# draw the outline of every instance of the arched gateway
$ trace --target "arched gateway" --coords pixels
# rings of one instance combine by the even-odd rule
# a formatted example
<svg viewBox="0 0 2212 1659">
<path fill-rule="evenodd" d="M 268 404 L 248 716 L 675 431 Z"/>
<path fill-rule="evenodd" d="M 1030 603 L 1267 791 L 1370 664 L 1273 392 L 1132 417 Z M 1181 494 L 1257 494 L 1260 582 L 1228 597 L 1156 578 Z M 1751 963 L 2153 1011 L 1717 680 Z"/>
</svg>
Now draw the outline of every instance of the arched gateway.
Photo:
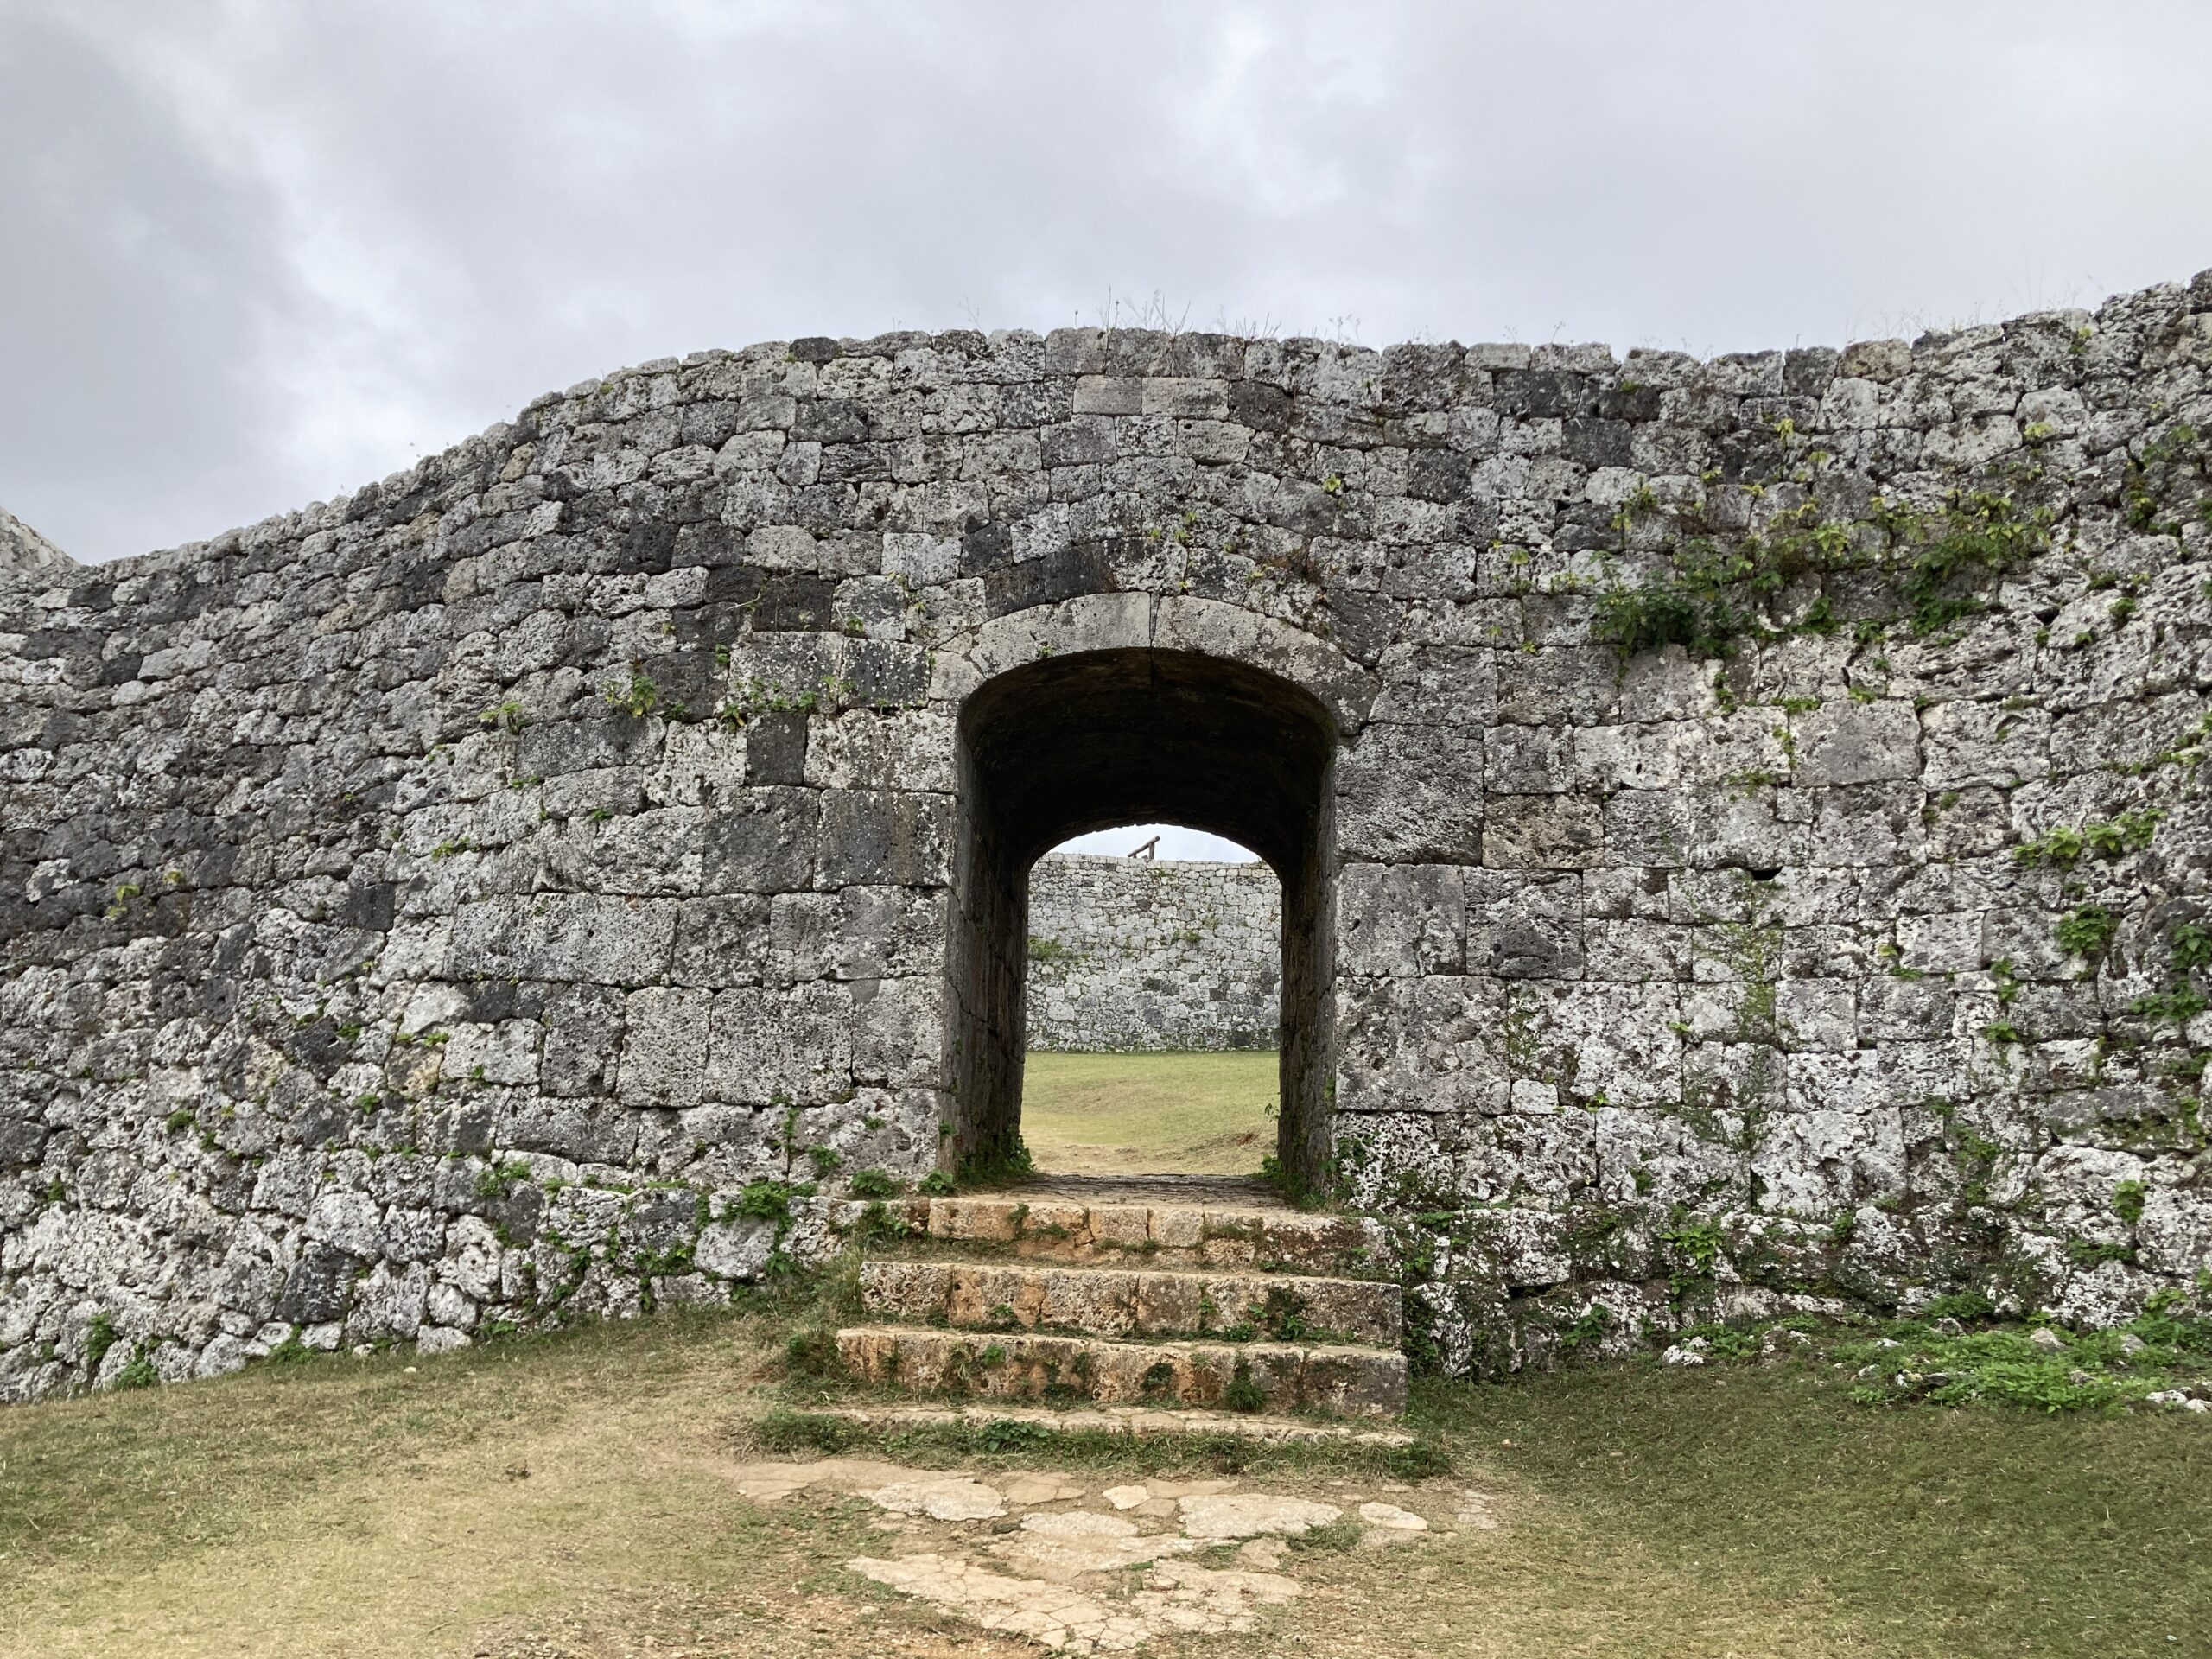
<svg viewBox="0 0 2212 1659">
<path fill-rule="evenodd" d="M 965 699 L 959 722 L 960 790 L 952 888 L 950 1058 L 955 1167 L 1004 1161 L 1015 1147 L 1021 1072 L 1028 868 L 1044 850 L 1074 834 L 1123 822 L 1168 819 L 1209 830 L 1250 846 L 1276 871 L 1284 892 L 1280 1166 L 1311 1187 L 1325 1184 L 1330 1169 L 1329 1077 L 1334 718 L 1315 696 L 1287 680 L 1225 658 L 1141 645 L 1051 654 L 992 677 Z"/>
<path fill-rule="evenodd" d="M 1138 817 L 1213 828 L 1258 850 L 1284 887 L 1282 1170 L 1359 1222 L 1312 1221 L 1319 1262 L 1403 1275 L 1409 1355 L 1453 1370 L 1505 1367 L 1734 1313 L 1920 1304 L 1951 1290 L 2098 1323 L 2196 1287 L 2212 1252 L 2202 1160 L 2208 890 L 2212 279 L 1905 342 L 1717 358 L 1561 346 L 1395 347 L 1096 331 L 802 340 L 652 364 L 578 387 L 378 486 L 206 543 L 86 569 L 0 516 L 0 1394 L 29 1398 L 147 1360 L 164 1377 L 225 1370 L 283 1343 L 462 1344 L 493 1329 L 714 1298 L 913 1210 L 915 1188 L 1004 1161 L 1018 1129 L 1024 872 L 1058 837 Z"/>
</svg>

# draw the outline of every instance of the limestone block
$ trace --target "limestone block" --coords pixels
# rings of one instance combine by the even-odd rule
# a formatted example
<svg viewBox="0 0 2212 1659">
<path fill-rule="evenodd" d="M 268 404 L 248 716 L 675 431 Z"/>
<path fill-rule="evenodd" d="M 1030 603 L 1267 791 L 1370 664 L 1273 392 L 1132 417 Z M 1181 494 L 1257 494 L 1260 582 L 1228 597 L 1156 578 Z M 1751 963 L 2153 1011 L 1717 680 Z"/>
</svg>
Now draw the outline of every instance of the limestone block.
<svg viewBox="0 0 2212 1659">
<path fill-rule="evenodd" d="M 1696 1125 L 1683 1118 L 1645 1109 L 1605 1106 L 1592 1113 L 1599 1191 L 1608 1203 L 1625 1203 L 1645 1198 L 1665 1205 L 1706 1200 L 1706 1194 L 1741 1188 L 1748 1177 L 1748 1157 L 1729 1138 L 1724 1114 L 1700 1117 Z"/>
<path fill-rule="evenodd" d="M 1470 766 L 1465 737 L 1447 728 L 1377 724 L 1338 762 L 1338 849 L 1344 857 L 1383 863 L 1430 861 L 1474 865 L 1481 861 L 1484 802 L 1479 766 Z"/>
<path fill-rule="evenodd" d="M 1931 707 L 1923 716 L 1927 752 L 1923 781 L 1930 790 L 1951 790 L 1981 785 L 2008 788 L 2048 774 L 2050 718 L 2042 709 L 2009 709 L 2001 704 L 1956 700 Z"/>
<path fill-rule="evenodd" d="M 1593 646 L 1571 646 L 1502 653 L 1497 662 L 1498 719 L 1518 724 L 1592 726 L 1602 721 L 1616 697 L 1616 658 L 1609 649 Z"/>
<path fill-rule="evenodd" d="M 444 1067 L 447 1074 L 492 1085 L 534 1087 L 538 1080 L 538 1055 L 543 1028 L 534 1020 L 505 1020 L 494 1024 L 458 1022 L 449 1027 Z"/>
<path fill-rule="evenodd" d="M 1585 968 L 1582 878 L 1480 869 L 1465 874 L 1466 959 L 1470 970 L 1507 979 L 1572 979 L 1582 976 Z"/>
<path fill-rule="evenodd" d="M 746 988 L 716 994 L 709 1019 L 706 1091 L 711 1098 L 748 1104 L 818 1103 L 844 1093 L 852 1084 L 853 1008 L 851 995 L 844 987 L 817 982 L 783 993 Z"/>
<path fill-rule="evenodd" d="M 1883 1048 L 1840 1052 L 1793 1052 L 1785 1057 L 1784 1082 L 1788 1103 L 1792 1110 L 1835 1110 L 1862 1113 L 1936 1098 L 1955 1098 L 1974 1092 L 1963 1071 L 1961 1047 L 1951 1040 L 1935 1042 L 1899 1042 Z"/>
<path fill-rule="evenodd" d="M 626 1001 L 620 990 L 584 983 L 558 991 L 547 1002 L 540 1077 L 547 1095 L 572 1097 L 610 1092 L 615 1084 L 615 1063 L 623 1040 Z"/>
<path fill-rule="evenodd" d="M 667 971 L 677 907 L 671 902 L 588 893 L 544 893 L 533 898 L 514 895 L 463 904 L 458 909 L 446 956 L 446 973 L 456 977 L 517 977 L 613 985 L 648 983 Z"/>
<path fill-rule="evenodd" d="M 1515 1071 L 1553 1082 L 1578 1099 L 1624 1103 L 1658 1103 L 1677 1097 L 1683 1045 L 1676 1030 L 1684 1004 L 1673 984 L 1629 985 L 1586 981 L 1580 983 L 1532 984 L 1508 1001 L 1499 1042 Z"/>
<path fill-rule="evenodd" d="M 1054 604 L 1026 608 L 987 622 L 957 652 L 969 672 L 979 681 L 1052 655 L 1065 655 L 1086 651 L 1144 648 L 1154 643 L 1155 600 L 1148 592 L 1090 594 Z"/>
<path fill-rule="evenodd" d="M 1692 930 L 1681 925 L 1641 918 L 1593 918 L 1585 924 L 1586 955 L 1584 974 L 1589 978 L 1633 982 L 1687 979 L 1690 972 Z"/>
<path fill-rule="evenodd" d="M 1899 965 L 1906 969 L 1925 972 L 1967 972 L 1982 966 L 1983 913 L 1971 911 L 1937 914 L 1900 917 L 1896 928 Z"/>
<path fill-rule="evenodd" d="M 782 957 L 775 951 L 774 906 L 806 899 L 812 895 L 778 895 L 773 899 L 751 893 L 703 897 L 687 900 L 678 907 L 669 970 L 670 981 L 682 986 L 715 988 L 760 983 L 770 974 L 772 957 L 779 976 L 801 977 L 797 963 L 805 962 L 810 974 L 820 952 Z"/>
<path fill-rule="evenodd" d="M 903 578 L 913 587 L 926 587 L 950 581 L 959 571 L 960 543 L 956 536 L 907 531 L 887 531 L 883 544 L 883 569 L 885 575 Z"/>
<path fill-rule="evenodd" d="M 400 1270 L 381 1262 L 359 1281 L 346 1325 L 346 1339 L 355 1343 L 385 1338 L 413 1338 L 423 1323 L 429 1284 L 429 1269 L 422 1263 L 413 1263 Z"/>
<path fill-rule="evenodd" d="M 1591 775 L 1585 770 L 1580 739 L 1586 734 L 1575 728 L 1553 726 L 1500 724 L 1491 727 L 1483 737 L 1483 778 L 1488 791 L 1503 794 L 1555 794 L 1578 787 Z"/>
<path fill-rule="evenodd" d="M 901 711 L 886 714 L 868 710 L 853 710 L 813 723 L 805 765 L 806 783 L 826 789 L 866 788 L 892 779 L 906 789 L 949 793 L 955 788 L 953 722 L 941 714 L 927 711 Z"/>
<path fill-rule="evenodd" d="M 941 963 L 947 902 L 941 893 L 917 893 L 905 887 L 848 886 L 837 896 L 841 917 L 832 936 L 828 971 L 835 977 L 852 979 L 903 977 L 932 970 Z"/>
<path fill-rule="evenodd" d="M 2033 1178 L 2047 1198 L 2046 1226 L 2060 1235 L 2113 1243 L 2126 1243 L 2133 1228 L 2113 1206 L 2123 1183 L 2142 1183 L 2148 1172 L 2143 1160 L 2133 1153 L 2085 1146 L 2061 1145 L 2052 1147 L 2034 1161 Z M 2169 1224 L 2177 1217 L 2174 1208 L 2161 1205 L 2162 1218 Z M 2151 1218 L 2150 1193 L 2144 1192 L 2144 1219 Z"/>
<path fill-rule="evenodd" d="M 1571 1192 L 1589 1185 L 1597 1175 L 1594 1127 L 1586 1111 L 1511 1111 L 1473 1123 L 1453 1157 L 1453 1195 L 1463 1202 L 1494 1205 L 1518 1197 L 1548 1205 L 1563 1205 Z M 1521 1235 L 1513 1242 L 1522 1246 L 1538 1244 L 1547 1247 L 1531 1255 L 1497 1261 L 1495 1269 L 1513 1283 L 1526 1286 L 1548 1284 L 1568 1276 L 1568 1264 L 1557 1250 L 1555 1236 Z"/>
<path fill-rule="evenodd" d="M 1340 957 L 1348 973 L 1399 976 L 1459 972 L 1465 954 L 1467 909 L 1460 870 L 1449 865 L 1424 865 L 1396 868 L 1357 863 L 1344 869 L 1338 880 Z"/>
<path fill-rule="evenodd" d="M 1495 720 L 1497 698 L 1496 657 L 1491 649 L 1434 645 L 1407 650 L 1395 661 L 1387 658 L 1382 671 L 1382 684 L 1372 706 L 1371 719 L 1379 722 L 1436 726 L 1490 727 Z"/>
<path fill-rule="evenodd" d="M 1671 786 L 1683 774 L 1687 752 L 1695 747 L 1703 728 L 1672 721 L 1641 724 L 1577 728 L 1571 730 L 1575 763 L 1572 776 L 1603 791 L 1624 787 L 1654 789 Z"/>
<path fill-rule="evenodd" d="M 1904 782 L 1812 791 L 1813 818 L 1808 855 L 1816 864 L 1825 866 L 1888 866 L 1916 862 L 1927 855 L 1926 797 L 1916 782 Z"/>
<path fill-rule="evenodd" d="M 943 980 L 933 976 L 860 982 L 851 987 L 851 1069 L 855 1079 L 895 1088 L 934 1084 L 941 1081 L 944 1031 Z"/>
<path fill-rule="evenodd" d="M 493 1300 L 500 1294 L 504 1247 L 491 1225 L 478 1217 L 466 1215 L 455 1217 L 448 1228 L 443 1252 L 434 1269 L 439 1280 L 457 1288 L 466 1297 L 478 1302 Z"/>
<path fill-rule="evenodd" d="M 308 1236 L 334 1245 L 353 1255 L 366 1258 L 382 1254 L 384 1214 L 382 1206 L 365 1193 L 356 1192 L 329 1192 L 318 1196 L 307 1212 Z"/>
<path fill-rule="evenodd" d="M 1942 979 L 1884 975 L 1861 981 L 1856 992 L 1861 1039 L 1875 1042 L 1935 1039 L 1950 1033 L 1956 996 L 1950 984 Z"/>
<path fill-rule="evenodd" d="M 1565 794 L 1493 796 L 1488 803 L 1484 837 L 1484 864 L 1493 869 L 1584 869 L 1602 861 L 1605 853 L 1605 821 L 1603 809 L 1595 802 Z"/>
<path fill-rule="evenodd" d="M 2161 1185 L 2146 1192 L 2141 1219 L 2136 1230 L 2138 1254 L 2141 1265 L 2158 1272 L 2179 1275 L 2195 1275 L 2212 1256 L 2212 1211 L 2184 1192 Z"/>
<path fill-rule="evenodd" d="M 436 1211 L 395 1203 L 383 1211 L 378 1228 L 383 1255 L 393 1262 L 435 1261 L 442 1249 L 447 1218 Z"/>
<path fill-rule="evenodd" d="M 768 903 L 769 919 L 766 982 L 781 986 L 829 976 L 832 962 L 836 954 L 845 911 L 839 894 L 805 893 L 775 895 Z"/>
<path fill-rule="evenodd" d="M 1901 1193 L 1904 1189 L 1905 1156 L 1901 1122 L 1894 1109 L 1863 1112 L 1819 1110 L 1785 1113 L 1767 1121 L 1751 1157 L 1751 1171 L 1761 1182 L 1764 1204 L 1781 1213 L 1820 1221 L 1876 1198 Z"/>
<path fill-rule="evenodd" d="M 1864 784 L 1916 778 L 1920 771 L 1920 721 L 1910 703 L 1889 698 L 1866 704 L 1847 699 L 1825 702 L 1809 712 L 1789 716 L 1789 730 L 1797 747 L 1793 779 L 1800 785 L 1815 786 Z"/>
<path fill-rule="evenodd" d="M 607 1100 L 566 1099 L 508 1093 L 498 1099 L 489 1140 L 494 1145 L 523 1152 L 543 1153 L 578 1162 L 620 1163 L 632 1156 L 638 1142 L 639 1117 L 634 1109 Z"/>
<path fill-rule="evenodd" d="M 1621 864 L 1648 868 L 1777 869 L 1802 861 L 1809 839 L 1807 825 L 1785 822 L 1777 816 L 1775 791 L 1760 785 L 1685 786 L 1671 791 L 1620 790 L 1604 804 L 1605 858 Z"/>
<path fill-rule="evenodd" d="M 896 790 L 827 790 L 823 794 L 815 880 L 823 887 L 863 885 L 942 886 L 950 880 L 952 823 L 951 797 Z"/>
<path fill-rule="evenodd" d="M 1785 1043 L 1792 1048 L 1846 1052 L 1856 1049 L 1859 1043 L 1855 989 L 1851 982 L 1826 979 L 1789 979 L 1776 987 L 1776 1019 Z"/>
<path fill-rule="evenodd" d="M 698 1104 L 704 1098 L 713 994 L 704 989 L 652 988 L 631 994 L 625 1009 L 625 1040 L 619 1069 L 618 1096 L 626 1104 L 686 1107 Z"/>
<path fill-rule="evenodd" d="M 709 822 L 705 833 L 701 877 L 703 891 L 711 893 L 779 892 L 806 887 L 813 880 L 819 801 L 815 791 L 787 787 L 747 789 Z"/>
</svg>

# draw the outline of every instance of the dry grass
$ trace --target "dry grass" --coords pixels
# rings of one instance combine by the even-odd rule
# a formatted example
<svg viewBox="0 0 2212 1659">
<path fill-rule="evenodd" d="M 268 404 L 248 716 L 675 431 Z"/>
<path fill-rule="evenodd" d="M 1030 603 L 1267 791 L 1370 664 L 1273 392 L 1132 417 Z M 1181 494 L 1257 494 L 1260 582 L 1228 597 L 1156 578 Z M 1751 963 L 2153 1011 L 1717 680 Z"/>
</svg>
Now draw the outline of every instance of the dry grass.
<svg viewBox="0 0 2212 1659">
<path fill-rule="evenodd" d="M 1050 1173 L 1112 1175 L 1168 1173 L 1250 1175 L 1274 1147 L 1279 1059 L 1272 1050 L 1200 1053 L 1028 1053 L 1026 1061 L 1021 1119 L 1024 1139 L 1039 1169 Z"/>
<path fill-rule="evenodd" d="M 696 1315 L 429 1360 L 331 1360 L 199 1384 L 11 1410 L 0 1426 L 0 1654 L 57 1656 L 136 1650 L 168 1655 L 618 1655 L 681 1653 L 955 1652 L 943 1624 L 848 1580 L 836 1564 L 862 1546 L 862 1522 L 844 1511 L 771 1516 L 735 1497 L 717 1469 L 727 1461 L 730 1402 L 766 1368 L 756 1323 Z"/>
<path fill-rule="evenodd" d="M 723 1471 L 750 1447 L 747 1424 L 779 1396 L 772 1372 L 785 1327 L 767 1316 L 671 1316 L 424 1361 L 330 1359 L 229 1379 L 0 1412 L 0 1654 L 501 1656 L 981 1654 L 1023 1652 L 859 1581 L 841 1563 L 883 1542 L 856 1505 L 820 1502 L 760 1510 L 734 1496 Z M 1459 1461 L 1447 1484 L 1492 1493 L 1503 1529 L 1458 1531 L 1419 1548 L 1314 1554 L 1297 1569 L 1306 1596 L 1255 1637 L 1163 1643 L 1155 1653 L 1699 1656 L 2176 1655 L 2212 1649 L 2212 1424 L 2176 1414 L 2046 1416 L 2004 1408 L 1889 1409 L 1853 1405 L 1826 1366 L 1742 1364 L 1687 1373 L 1618 1364 L 1500 1385 L 1425 1385 L 1414 1420 Z M 1344 1467 L 1287 1452 L 1266 1457 L 1246 1478 L 1292 1490 L 1343 1478 Z M 1062 1454 L 1029 1446 L 988 1462 L 1044 1466 Z M 962 1462 L 968 1453 L 908 1446 L 908 1461 Z M 1121 1454 L 1084 1451 L 1093 1470 Z"/>
</svg>

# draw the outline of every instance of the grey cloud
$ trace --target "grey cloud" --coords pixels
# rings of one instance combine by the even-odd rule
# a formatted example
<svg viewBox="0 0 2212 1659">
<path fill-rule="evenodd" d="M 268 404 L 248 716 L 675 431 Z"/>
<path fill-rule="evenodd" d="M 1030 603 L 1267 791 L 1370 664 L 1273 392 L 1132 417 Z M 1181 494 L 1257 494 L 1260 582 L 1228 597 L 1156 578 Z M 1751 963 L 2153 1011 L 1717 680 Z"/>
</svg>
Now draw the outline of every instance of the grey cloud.
<svg viewBox="0 0 2212 1659">
<path fill-rule="evenodd" d="M 1722 349 L 1866 334 L 2097 297 L 2212 264 L 2212 198 L 2198 182 L 2212 112 L 2191 83 L 2212 40 L 2202 6 L 1583 4 L 897 4 L 464 6 L 416 1 L 6 7 L 0 0 L 0 216 L 18 251 L 0 265 L 0 500 L 79 556 L 106 556 L 199 535 L 357 485 L 504 416 L 537 392 L 631 360 L 758 339 L 957 325 L 1052 327 L 1159 293 L 1173 315 L 1394 338 L 1567 338 Z"/>
<path fill-rule="evenodd" d="M 267 187 L 230 172 L 191 145 L 168 107 L 147 97 L 101 54 L 70 32 L 34 17 L 0 32 L 0 218 L 10 232 L 0 285 L 0 505 L 15 507 L 69 551 L 133 551 L 154 526 L 203 524 L 268 490 L 261 462 L 276 412 L 264 384 L 260 340 L 271 312 L 302 302 L 287 281 L 276 207 Z"/>
</svg>

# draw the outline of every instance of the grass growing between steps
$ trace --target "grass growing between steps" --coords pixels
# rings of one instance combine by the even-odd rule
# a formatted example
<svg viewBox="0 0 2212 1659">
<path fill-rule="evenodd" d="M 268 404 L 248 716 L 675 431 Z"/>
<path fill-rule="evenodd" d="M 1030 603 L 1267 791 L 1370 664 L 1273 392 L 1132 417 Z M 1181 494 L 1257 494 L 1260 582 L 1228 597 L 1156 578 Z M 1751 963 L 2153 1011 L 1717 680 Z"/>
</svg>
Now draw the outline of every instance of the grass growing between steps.
<svg viewBox="0 0 2212 1659">
<path fill-rule="evenodd" d="M 1034 1654 L 858 1580 L 842 1564 L 893 1543 L 849 1500 L 758 1507 L 735 1496 L 728 1472 L 742 1459 L 812 1454 L 816 1433 L 785 1411 L 786 1316 L 675 1313 L 436 1357 L 321 1358 L 202 1382 L 0 1410 L 0 1655 L 476 1655 L 518 1659 L 641 1655 Z M 1242 1483 L 1296 1493 L 1402 1478 L 1406 1500 L 1448 1512 L 1464 1488 L 1487 1493 L 1500 1529 L 1453 1531 L 1419 1548 L 1311 1551 L 1296 1569 L 1306 1593 L 1252 1636 L 1162 1640 L 1148 1654 L 1249 1659 L 1263 1654 L 1738 1656 L 2167 1655 L 2212 1652 L 2212 1421 L 2175 1411 L 2048 1414 L 2002 1405 L 1861 1404 L 1848 1365 L 1786 1357 L 1676 1370 L 1647 1361 L 1597 1363 L 1501 1384 L 1421 1383 L 1408 1424 L 1423 1436 L 1421 1466 L 1377 1465 L 1376 1449 L 1127 1445 L 979 1428 L 837 1440 L 832 1449 L 943 1469 L 1068 1468 L 1133 1478 L 1237 1469 Z"/>
<path fill-rule="evenodd" d="M 1021 1122 L 1023 1139 L 1039 1170 L 1050 1173 L 1107 1175 L 1151 1173 L 1253 1175 L 1274 1148 L 1279 1060 L 1274 1050 L 1227 1052 L 1082 1053 L 1029 1052 L 1025 1062 Z"/>
<path fill-rule="evenodd" d="M 1236 1434 L 1199 1433 L 1138 1439 L 1100 1429 L 1056 1430 L 1026 1420 L 1003 1419 L 880 1428 L 803 1407 L 771 1409 L 748 1425 L 748 1441 L 766 1453 L 875 1456 L 932 1466 L 1005 1470 L 1040 1466 L 1101 1470 L 1120 1477 L 1241 1475 L 1295 1477 L 1326 1472 L 1412 1479 L 1450 1472 L 1453 1461 L 1439 1443 L 1426 1439 L 1402 1447 L 1334 1440 L 1274 1442 Z"/>
</svg>

